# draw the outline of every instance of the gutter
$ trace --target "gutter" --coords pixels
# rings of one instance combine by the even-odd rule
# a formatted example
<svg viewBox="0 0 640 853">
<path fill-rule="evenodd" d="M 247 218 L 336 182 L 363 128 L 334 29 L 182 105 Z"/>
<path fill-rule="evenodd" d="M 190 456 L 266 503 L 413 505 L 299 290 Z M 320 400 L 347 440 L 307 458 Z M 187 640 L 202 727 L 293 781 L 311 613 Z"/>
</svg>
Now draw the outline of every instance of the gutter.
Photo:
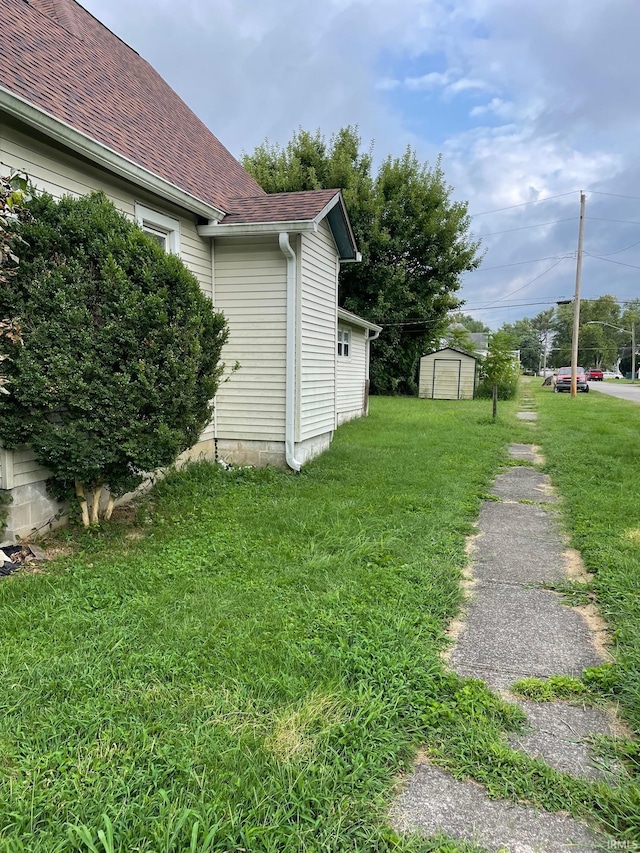
<svg viewBox="0 0 640 853">
<path fill-rule="evenodd" d="M 282 231 L 279 235 L 279 246 L 287 261 L 287 308 L 286 331 L 286 359 L 285 426 L 285 452 L 287 465 L 296 473 L 301 470 L 302 463 L 295 458 L 295 411 L 296 389 L 296 272 L 297 265 L 295 254 L 289 242 L 289 233 Z"/>
<path fill-rule="evenodd" d="M 101 166 L 110 172 L 163 199 L 211 221 L 217 221 L 225 216 L 224 212 L 169 182 L 112 149 L 20 97 L 0 85 L 0 108 L 9 115 L 86 158 L 92 163 Z"/>
</svg>

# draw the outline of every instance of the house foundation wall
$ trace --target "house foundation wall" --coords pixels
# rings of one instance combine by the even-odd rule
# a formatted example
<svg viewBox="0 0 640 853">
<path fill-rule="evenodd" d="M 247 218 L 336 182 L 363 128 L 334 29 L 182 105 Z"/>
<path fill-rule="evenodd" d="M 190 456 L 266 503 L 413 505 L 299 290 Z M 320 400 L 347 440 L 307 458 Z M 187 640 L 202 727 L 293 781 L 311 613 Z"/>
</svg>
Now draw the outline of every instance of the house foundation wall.
<svg viewBox="0 0 640 853">
<path fill-rule="evenodd" d="M 249 440 L 238 440 L 218 439 L 218 457 L 229 464 L 248 465 L 255 467 L 264 467 L 271 465 L 281 468 L 287 468 L 285 442 Z M 333 435 L 331 431 L 295 444 L 295 456 L 303 465 L 325 451 L 330 445 Z"/>
<path fill-rule="evenodd" d="M 6 544 L 13 543 L 19 539 L 33 539 L 44 535 L 51 530 L 66 523 L 65 506 L 57 501 L 48 494 L 45 480 L 25 485 L 18 486 L 3 492 L 11 499 L 11 503 L 7 505 L 7 520 L 4 532 L 0 529 L 0 540 Z"/>
<path fill-rule="evenodd" d="M 365 411 L 364 413 L 362 406 L 354 409 L 347 411 L 338 412 L 337 417 L 337 425 L 339 426 L 349 421 L 365 416 Z"/>
</svg>

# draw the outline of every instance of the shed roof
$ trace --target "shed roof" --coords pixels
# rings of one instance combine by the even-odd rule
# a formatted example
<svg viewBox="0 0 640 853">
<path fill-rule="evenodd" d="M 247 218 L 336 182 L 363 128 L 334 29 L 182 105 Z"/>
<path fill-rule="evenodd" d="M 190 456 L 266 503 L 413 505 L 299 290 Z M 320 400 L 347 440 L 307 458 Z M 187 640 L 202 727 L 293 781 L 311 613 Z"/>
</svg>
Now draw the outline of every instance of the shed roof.
<svg viewBox="0 0 640 853">
<path fill-rule="evenodd" d="M 449 351 L 454 352 L 460 354 L 477 361 L 477 356 L 455 347 L 445 347 L 430 353 L 426 354 L 423 358 L 427 356 L 434 355 L 444 352 Z"/>
</svg>

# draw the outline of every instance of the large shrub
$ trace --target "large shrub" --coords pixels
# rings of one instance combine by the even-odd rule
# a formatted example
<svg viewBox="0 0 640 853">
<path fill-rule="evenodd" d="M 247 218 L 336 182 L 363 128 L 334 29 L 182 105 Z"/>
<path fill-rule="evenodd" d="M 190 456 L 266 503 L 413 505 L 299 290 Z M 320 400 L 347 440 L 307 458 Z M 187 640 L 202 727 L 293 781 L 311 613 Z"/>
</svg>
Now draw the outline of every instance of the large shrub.
<svg viewBox="0 0 640 853">
<path fill-rule="evenodd" d="M 92 520 L 96 522 L 102 488 L 107 488 L 113 498 L 139 485 L 145 473 L 172 463 L 181 452 L 195 444 L 211 416 L 211 401 L 218 387 L 222 368 L 219 355 L 227 334 L 224 320 L 199 289 L 198 282 L 177 257 L 165 254 L 158 244 L 114 208 L 103 194 L 95 193 L 87 197 L 57 201 L 48 195 L 33 197 L 27 204 L 31 217 L 18 228 L 22 240 L 19 266 L 0 291 L 0 315 L 20 319 L 23 342 L 12 347 L 6 369 L 12 390 L 11 396 L 0 399 L 0 441 L 9 448 L 26 442 L 33 446 L 39 462 L 53 472 L 53 488 L 58 495 L 76 492 L 82 500 L 84 519 L 88 522 L 86 497 L 92 496 Z"/>
</svg>

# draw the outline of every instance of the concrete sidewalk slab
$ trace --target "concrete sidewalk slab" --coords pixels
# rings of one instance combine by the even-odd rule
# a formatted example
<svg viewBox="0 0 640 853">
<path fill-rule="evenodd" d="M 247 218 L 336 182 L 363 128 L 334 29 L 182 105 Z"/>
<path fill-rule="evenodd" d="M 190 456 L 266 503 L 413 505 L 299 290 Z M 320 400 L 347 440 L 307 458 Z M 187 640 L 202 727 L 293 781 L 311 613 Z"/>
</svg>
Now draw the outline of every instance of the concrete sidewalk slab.
<svg viewBox="0 0 640 853">
<path fill-rule="evenodd" d="M 596 837 L 584 826 L 566 814 L 549 813 L 531 807 L 500 800 L 489 800 L 483 786 L 471 781 L 457 781 L 446 771 L 426 763 L 419 763 L 412 776 L 410 784 L 395 803 L 392 814 L 393 823 L 401 831 L 416 831 L 425 836 L 442 833 L 454 839 L 474 843 L 493 853 L 506 850 L 510 853 L 567 853 L 574 848 L 584 853 L 594 853 L 605 848 L 597 845 Z"/>
<path fill-rule="evenodd" d="M 546 677 L 556 674 L 579 676 L 584 668 L 597 665 L 603 661 L 596 652 L 588 626 L 580 614 L 562 604 L 557 593 L 551 591 L 498 582 L 479 582 L 474 588 L 466 619 L 466 625 L 450 657 L 450 666 L 460 675 L 482 679 L 493 689 L 503 689 L 519 678 L 527 676 Z"/>
<path fill-rule="evenodd" d="M 589 742 L 592 735 L 616 736 L 618 732 L 613 717 L 602 709 L 574 705 L 560 701 L 548 703 L 540 703 L 518 698 L 514 701 L 527 714 L 528 728 L 524 733 L 509 734 L 508 741 L 511 747 L 543 760 L 550 766 L 576 777 L 592 780 L 600 779 L 615 785 L 626 771 L 618 764 L 608 766 L 594 754 Z"/>
<path fill-rule="evenodd" d="M 547 476 L 528 467 L 514 467 L 509 471 L 497 476 L 492 487 L 492 493 L 504 500 L 528 500 L 547 503 L 557 501 L 557 497 L 549 490 L 549 480 Z"/>
<path fill-rule="evenodd" d="M 483 680 L 489 687 L 504 694 L 514 681 L 527 676 L 580 675 L 583 669 L 603 662 L 586 620 L 578 611 L 563 604 L 559 593 L 540 588 L 540 584 L 564 579 L 567 571 L 564 545 L 551 506 L 554 500 L 547 477 L 526 466 L 513 467 L 497 477 L 492 491 L 503 500 L 484 501 L 471 551 L 474 581 L 462 629 L 449 656 L 449 665 L 457 674 Z M 484 846 L 487 850 L 511 853 L 563 853 L 576 846 L 585 853 L 602 849 L 586 825 L 566 815 L 546 813 L 524 805 L 489 800 L 483 788 L 475 782 L 459 782 L 443 770 L 420 761 L 394 807 L 391 822 L 401 830 L 416 830 L 427 836 L 439 833 Z M 589 747 L 590 734 L 612 734 L 609 720 L 598 711 L 562 703 L 539 704 L 516 699 L 527 715 L 528 730 L 508 737 L 510 745 L 561 770 L 586 779 L 600 778 L 609 771 L 599 766 Z M 534 448 L 515 444 L 509 452 L 526 459 L 540 460 Z M 532 421 L 531 413 L 519 413 L 522 418 Z"/>
</svg>

